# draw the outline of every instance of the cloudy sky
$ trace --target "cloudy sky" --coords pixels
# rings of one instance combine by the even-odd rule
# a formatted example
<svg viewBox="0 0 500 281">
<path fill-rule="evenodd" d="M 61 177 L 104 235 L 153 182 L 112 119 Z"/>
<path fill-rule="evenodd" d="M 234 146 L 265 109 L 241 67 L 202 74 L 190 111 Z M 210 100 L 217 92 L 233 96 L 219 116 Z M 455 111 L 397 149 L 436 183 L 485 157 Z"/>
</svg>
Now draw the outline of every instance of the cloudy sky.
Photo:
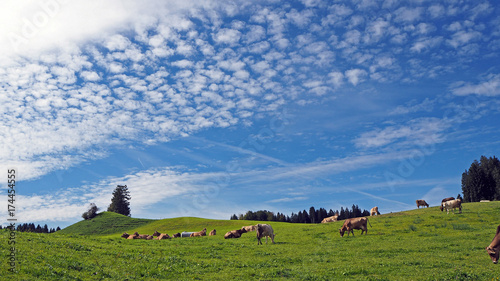
<svg viewBox="0 0 500 281">
<path fill-rule="evenodd" d="M 22 222 L 44 223 L 63 227 L 78 221 L 90 202 L 105 210 L 110 202 L 112 190 L 119 184 L 130 187 L 132 217 L 165 218 L 184 216 L 227 219 L 232 215 L 263 209 L 288 214 L 314 206 L 333 210 L 356 204 L 365 210 L 377 205 L 382 213 L 413 209 L 417 198 L 436 206 L 442 198 L 461 193 L 460 174 L 482 155 L 499 157 L 500 77 L 500 5 L 494 1 L 461 0 L 427 1 L 331 1 L 311 0 L 289 1 L 77 1 L 49 0 L 41 1 L 1 1 L 0 7 L 0 167 L 4 175 L 0 185 L 6 190 L 7 168 L 17 169 L 17 218 Z"/>
</svg>

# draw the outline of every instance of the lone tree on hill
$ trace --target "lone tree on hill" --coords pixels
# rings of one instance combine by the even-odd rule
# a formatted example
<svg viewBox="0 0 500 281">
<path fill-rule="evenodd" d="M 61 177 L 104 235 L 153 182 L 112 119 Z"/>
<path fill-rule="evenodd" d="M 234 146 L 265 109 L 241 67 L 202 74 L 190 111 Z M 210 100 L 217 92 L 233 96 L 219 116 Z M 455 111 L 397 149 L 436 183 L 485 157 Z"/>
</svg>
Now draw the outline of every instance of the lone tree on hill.
<svg viewBox="0 0 500 281">
<path fill-rule="evenodd" d="M 129 200 L 131 199 L 128 189 L 126 185 L 122 186 L 118 184 L 113 193 L 113 197 L 107 211 L 109 212 L 113 212 L 121 214 L 126 216 L 130 216 L 130 204 Z"/>
<path fill-rule="evenodd" d="M 99 209 L 94 203 L 90 203 L 90 205 L 87 211 L 82 214 L 82 218 L 84 218 L 86 220 L 94 218 L 97 214 L 97 212 Z"/>
</svg>

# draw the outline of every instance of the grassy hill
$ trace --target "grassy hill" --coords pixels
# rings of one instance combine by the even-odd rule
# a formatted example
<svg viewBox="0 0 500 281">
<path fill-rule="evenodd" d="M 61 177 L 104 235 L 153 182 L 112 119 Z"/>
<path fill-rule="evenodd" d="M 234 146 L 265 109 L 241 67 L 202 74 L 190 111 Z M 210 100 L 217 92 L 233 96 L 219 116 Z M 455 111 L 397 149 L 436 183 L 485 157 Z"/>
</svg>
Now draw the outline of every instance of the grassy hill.
<svg viewBox="0 0 500 281">
<path fill-rule="evenodd" d="M 141 219 L 133 218 L 116 213 L 112 212 L 102 212 L 92 219 L 88 220 L 83 220 L 79 222 L 69 226 L 59 231 L 58 233 L 63 234 L 92 235 L 98 235 L 113 234 L 125 231 L 134 228 L 149 224 L 155 221 L 150 219 Z"/>
<path fill-rule="evenodd" d="M 338 231 L 343 222 L 324 224 L 296 224 L 271 222 L 276 234 L 276 244 L 265 244 L 258 247 L 254 232 L 245 234 L 239 239 L 223 239 L 223 234 L 229 230 L 256 223 L 247 221 L 211 220 L 196 218 L 182 218 L 142 221 L 124 217 L 122 224 L 115 224 L 116 216 L 104 212 L 93 224 L 101 226 L 100 235 L 80 222 L 57 234 L 42 234 L 18 233 L 17 239 L 19 267 L 20 271 L 16 276 L 18 280 L 89 280 L 189 280 L 361 280 L 499 280 L 500 266 L 493 264 L 484 249 L 491 241 L 500 222 L 500 202 L 464 204 L 463 214 L 447 214 L 436 207 L 389 214 L 369 218 L 370 223 L 368 235 L 359 235 L 361 231 L 355 231 L 355 235 L 341 238 Z M 197 231 L 203 228 L 217 229 L 218 235 L 209 237 L 185 238 L 166 240 L 126 240 L 119 237 L 122 232 L 152 233 L 156 230 L 171 234 L 182 231 Z M 7 262 L 0 265 L 0 280 L 6 271 Z M 0 248 L 7 251 L 7 243 L 3 243 Z"/>
</svg>

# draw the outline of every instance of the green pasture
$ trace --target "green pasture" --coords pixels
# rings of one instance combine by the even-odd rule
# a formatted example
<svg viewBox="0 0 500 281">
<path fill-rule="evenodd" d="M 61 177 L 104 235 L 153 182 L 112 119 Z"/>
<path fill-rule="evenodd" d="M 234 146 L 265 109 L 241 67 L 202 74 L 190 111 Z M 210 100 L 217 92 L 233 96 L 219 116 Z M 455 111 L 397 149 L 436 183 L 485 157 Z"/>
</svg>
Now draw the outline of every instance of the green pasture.
<svg viewBox="0 0 500 281">
<path fill-rule="evenodd" d="M 500 265 L 494 265 L 484 249 L 491 241 L 500 222 L 500 202 L 463 204 L 463 214 L 447 214 L 436 207 L 382 215 L 369 218 L 368 235 L 360 235 L 360 230 L 355 231 L 355 236 L 341 238 L 338 231 L 343 221 L 326 224 L 297 224 L 270 222 L 276 234 L 276 244 L 258 245 L 254 232 L 243 234 L 243 238 L 226 240 L 222 237 L 227 231 L 258 223 L 253 221 L 212 220 L 197 218 L 181 218 L 158 220 L 149 220 L 130 218 L 106 212 L 91 220 L 77 223 L 53 234 L 16 233 L 18 273 L 8 273 L 8 230 L 1 231 L 2 242 L 0 247 L 4 257 L 0 270 L 0 280 L 500 280 Z M 160 240 L 127 240 L 119 237 L 122 232 L 151 234 L 156 230 L 170 235 L 183 231 L 199 231 L 205 227 L 209 231 L 216 228 L 217 236 Z"/>
</svg>

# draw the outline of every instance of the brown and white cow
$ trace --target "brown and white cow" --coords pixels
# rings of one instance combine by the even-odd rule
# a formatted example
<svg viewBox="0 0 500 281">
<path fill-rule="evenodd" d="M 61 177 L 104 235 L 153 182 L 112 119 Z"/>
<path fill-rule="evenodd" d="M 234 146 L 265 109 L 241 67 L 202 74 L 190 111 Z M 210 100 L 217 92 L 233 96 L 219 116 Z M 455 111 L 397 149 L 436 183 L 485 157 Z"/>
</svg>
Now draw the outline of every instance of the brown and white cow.
<svg viewBox="0 0 500 281">
<path fill-rule="evenodd" d="M 444 210 L 442 202 L 443 203 L 451 200 L 455 200 L 455 198 L 453 197 L 448 197 L 443 199 L 442 198 L 441 207 L 440 205 L 440 210 L 442 211 Z"/>
<path fill-rule="evenodd" d="M 207 231 L 205 227 L 203 230 L 198 232 L 194 232 L 190 234 L 190 237 L 195 237 L 206 236 L 206 231 Z"/>
<path fill-rule="evenodd" d="M 362 230 L 361 235 L 364 231 L 367 235 L 367 224 L 368 220 L 365 216 L 360 218 L 355 218 L 347 219 L 345 220 L 343 225 L 339 230 L 340 235 L 342 238 L 346 230 L 348 234 L 349 237 L 349 233 L 352 233 L 354 237 L 354 233 L 353 230 L 356 229 L 360 229 Z"/>
<path fill-rule="evenodd" d="M 209 234 L 209 236 L 215 236 L 216 234 L 216 229 L 213 229 Z"/>
<path fill-rule="evenodd" d="M 500 250 L 500 224 L 497 228 L 496 233 L 492 241 L 489 246 L 486 247 L 486 250 L 491 259 L 494 264 L 497 264 L 498 262 Z"/>
<path fill-rule="evenodd" d="M 338 218 L 338 215 L 333 215 L 335 216 L 331 216 L 323 219 L 321 222 L 322 223 L 336 222 Z"/>
<path fill-rule="evenodd" d="M 461 213 L 462 212 L 461 199 L 454 199 L 456 200 L 452 200 L 444 202 L 441 206 L 445 209 L 446 209 L 448 215 L 449 211 L 449 210 L 453 209 L 453 213 L 455 213 L 455 209 L 458 208 L 459 208 L 459 213 Z"/>
<path fill-rule="evenodd" d="M 370 216 L 379 215 L 380 215 L 380 213 L 377 206 L 373 207 L 370 211 Z"/>
<path fill-rule="evenodd" d="M 257 233 L 258 245 L 261 244 L 262 244 L 261 239 L 261 238 L 266 237 L 266 243 L 267 245 L 268 237 L 270 237 L 273 244 L 275 243 L 274 240 L 275 235 L 272 227 L 268 224 L 257 224 Z"/>
<path fill-rule="evenodd" d="M 234 230 L 228 232 L 224 235 L 224 239 L 236 238 L 240 238 L 242 234 L 247 232 L 243 227 L 242 229 Z"/>
<path fill-rule="evenodd" d="M 425 200 L 424 200 L 418 199 L 420 200 L 416 200 L 417 208 L 421 207 L 419 206 L 424 206 L 429 207 L 429 206 Z"/>
</svg>

